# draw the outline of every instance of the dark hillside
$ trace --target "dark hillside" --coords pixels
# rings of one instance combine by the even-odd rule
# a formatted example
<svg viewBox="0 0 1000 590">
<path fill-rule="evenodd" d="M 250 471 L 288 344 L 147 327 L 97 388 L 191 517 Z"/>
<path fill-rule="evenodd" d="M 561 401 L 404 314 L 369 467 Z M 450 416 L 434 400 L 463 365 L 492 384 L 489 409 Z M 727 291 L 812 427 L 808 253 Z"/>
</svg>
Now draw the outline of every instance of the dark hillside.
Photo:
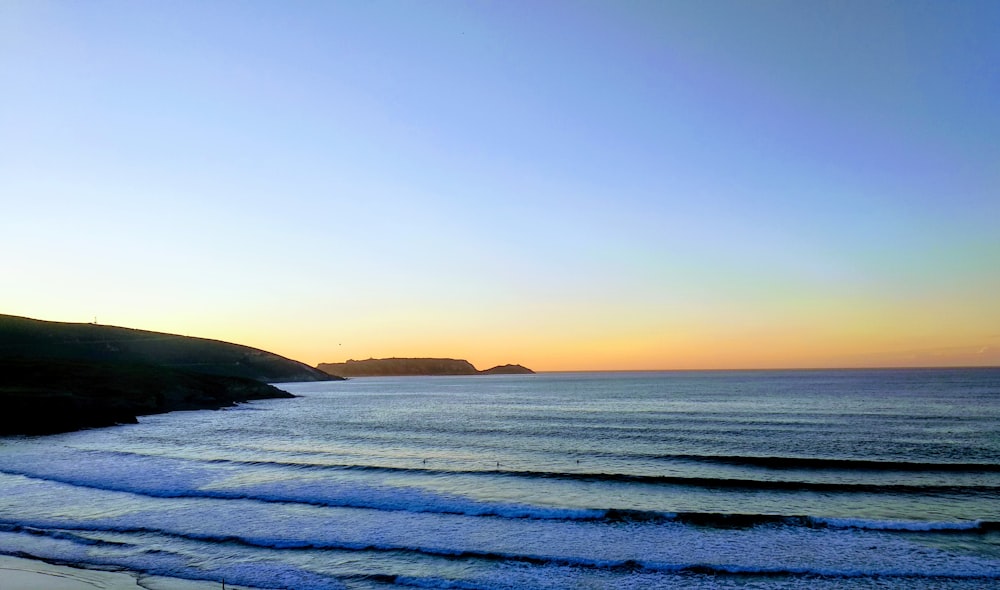
<svg viewBox="0 0 1000 590">
<path fill-rule="evenodd" d="M 244 401 L 272 398 L 290 398 L 295 396 L 274 387 L 251 379 L 195 373 L 143 364 L 0 359 L 0 435 L 23 434 L 47 434 L 124 423 L 135 423 L 137 416 L 179 410 L 218 409 Z"/>
<path fill-rule="evenodd" d="M 140 363 L 206 374 L 246 378 L 266 382 L 319 381 L 332 379 L 330 375 L 299 362 L 262 350 L 220 341 L 133 329 L 93 324 L 52 322 L 0 314 L 0 359 L 41 359 L 96 362 L 103 363 Z"/>
</svg>

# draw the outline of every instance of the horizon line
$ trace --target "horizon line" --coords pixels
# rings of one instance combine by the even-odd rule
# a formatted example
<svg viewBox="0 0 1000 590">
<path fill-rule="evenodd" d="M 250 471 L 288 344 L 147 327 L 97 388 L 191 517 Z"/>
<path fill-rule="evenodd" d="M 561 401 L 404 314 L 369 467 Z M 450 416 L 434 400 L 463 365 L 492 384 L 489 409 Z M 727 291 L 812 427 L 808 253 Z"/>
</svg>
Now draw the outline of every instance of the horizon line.
<svg viewBox="0 0 1000 590">
<path fill-rule="evenodd" d="M 764 367 L 742 368 L 698 368 L 648 369 L 569 369 L 547 370 L 534 370 L 535 374 L 544 373 L 627 373 L 660 372 L 739 372 L 762 371 L 845 371 L 868 370 L 930 370 L 953 369 L 1000 369 L 1000 365 L 930 365 L 926 366 L 863 366 L 815 367 Z"/>
</svg>

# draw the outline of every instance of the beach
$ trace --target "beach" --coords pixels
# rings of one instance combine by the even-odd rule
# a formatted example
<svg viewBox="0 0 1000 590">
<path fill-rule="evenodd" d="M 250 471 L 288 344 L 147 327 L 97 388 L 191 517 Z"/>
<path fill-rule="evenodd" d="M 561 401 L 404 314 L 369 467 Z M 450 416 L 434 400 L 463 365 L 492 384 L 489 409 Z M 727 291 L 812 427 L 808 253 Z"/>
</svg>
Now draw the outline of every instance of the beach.
<svg viewBox="0 0 1000 590">
<path fill-rule="evenodd" d="M 9 556 L 0 556 L 0 589 L 5 590 L 199 590 L 216 590 L 222 588 L 222 584 L 213 582 L 195 581 L 164 577 L 142 575 L 134 572 L 116 571 L 106 571 L 51 564 L 41 561 Z M 246 587 L 226 585 L 226 589 L 239 590 L 252 590 Z"/>
</svg>

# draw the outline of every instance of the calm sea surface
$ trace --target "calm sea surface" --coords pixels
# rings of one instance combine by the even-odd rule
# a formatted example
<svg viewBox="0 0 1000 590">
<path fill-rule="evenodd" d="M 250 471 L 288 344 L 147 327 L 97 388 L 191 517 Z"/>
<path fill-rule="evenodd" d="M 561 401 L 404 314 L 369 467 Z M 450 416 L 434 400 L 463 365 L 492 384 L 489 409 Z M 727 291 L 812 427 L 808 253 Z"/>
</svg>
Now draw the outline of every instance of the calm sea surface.
<svg viewBox="0 0 1000 590">
<path fill-rule="evenodd" d="M 283 385 L 300 398 L 252 403 L 225 411 L 185 412 L 143 418 L 131 425 L 40 438 L 0 438 L 0 552 L 268 588 L 305 589 L 419 587 L 442 588 L 1000 588 L 1000 369 L 920 370 L 613 373 L 357 379 L 345 382 Z"/>
</svg>

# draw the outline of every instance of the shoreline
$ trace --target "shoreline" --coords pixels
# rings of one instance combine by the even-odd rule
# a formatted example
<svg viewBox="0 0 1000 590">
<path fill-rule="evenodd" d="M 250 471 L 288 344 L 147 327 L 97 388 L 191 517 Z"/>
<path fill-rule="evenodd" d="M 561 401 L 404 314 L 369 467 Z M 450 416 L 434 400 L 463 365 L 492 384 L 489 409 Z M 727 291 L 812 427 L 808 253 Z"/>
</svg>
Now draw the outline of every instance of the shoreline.
<svg viewBox="0 0 1000 590">
<path fill-rule="evenodd" d="M 37 558 L 0 554 L 0 574 L 2 590 L 167 590 L 221 590 L 224 585 L 220 582 L 184 579 L 144 574 L 128 570 L 90 568 L 82 564 L 70 565 L 61 562 L 57 564 Z M 225 584 L 225 590 L 265 590 L 244 586 Z"/>
</svg>

